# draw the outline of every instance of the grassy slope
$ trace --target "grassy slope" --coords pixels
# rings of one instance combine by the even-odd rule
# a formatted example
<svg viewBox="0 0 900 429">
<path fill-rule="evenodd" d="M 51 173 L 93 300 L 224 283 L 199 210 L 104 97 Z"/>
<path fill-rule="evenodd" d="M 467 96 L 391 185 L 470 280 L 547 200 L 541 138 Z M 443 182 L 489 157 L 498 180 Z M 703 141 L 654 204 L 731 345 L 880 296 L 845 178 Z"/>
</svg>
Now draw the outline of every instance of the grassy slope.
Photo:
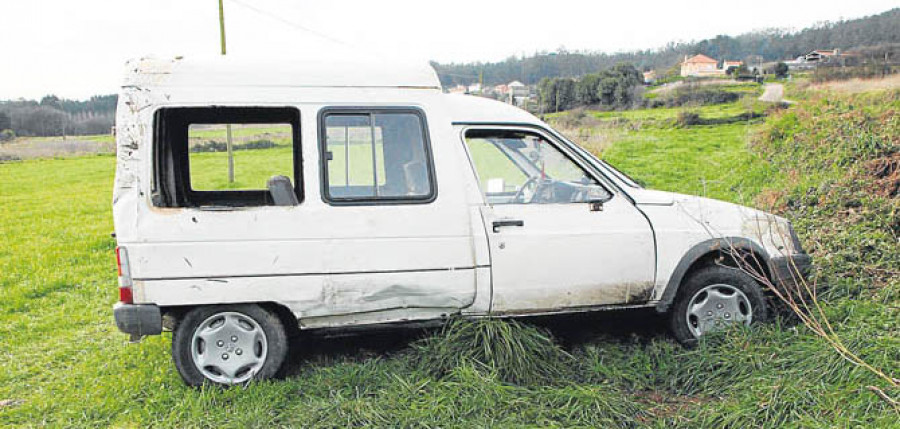
<svg viewBox="0 0 900 429">
<path fill-rule="evenodd" d="M 745 124 L 729 124 L 716 126 L 697 126 L 686 129 L 668 128 L 652 128 L 626 132 L 607 150 L 601 153 L 604 159 L 643 180 L 651 188 L 705 196 L 737 202 L 748 202 L 765 184 L 767 168 L 756 156 L 745 150 L 752 128 Z"/>
<path fill-rule="evenodd" d="M 760 113 L 764 110 L 759 104 L 740 101 L 732 103 L 690 108 L 706 120 L 721 120 L 722 124 L 679 127 L 674 120 L 685 108 L 663 108 L 616 112 L 587 112 L 590 118 L 599 118 L 599 122 L 591 119 L 579 121 L 572 127 L 565 118 L 566 113 L 550 116 L 551 123 L 560 123 L 577 142 L 580 134 L 588 134 L 603 142 L 600 146 L 584 143 L 587 148 L 612 164 L 642 180 L 650 188 L 705 196 L 740 203 L 751 203 L 752 199 L 767 183 L 774 171 L 754 153 L 746 149 L 760 120 L 747 121 L 736 118 L 749 112 Z M 593 129 L 583 130 L 584 123 Z"/>
<path fill-rule="evenodd" d="M 245 389 L 194 391 L 183 386 L 169 359 L 169 334 L 129 346 L 112 325 L 110 307 L 116 298 L 111 217 L 109 211 L 114 159 L 108 155 L 75 159 L 0 164 L 0 273 L 0 399 L 23 399 L 24 404 L 0 409 L 0 426 L 48 424 L 69 426 L 128 425 L 198 426 L 284 424 L 330 427 L 353 425 L 429 426 L 524 425 L 774 427 L 786 424 L 807 427 L 853 426 L 890 427 L 897 416 L 864 387 L 879 381 L 843 360 L 800 327 L 774 325 L 733 333 L 693 351 L 683 350 L 662 333 L 628 339 L 593 337 L 572 350 L 586 373 L 552 386 L 526 388 L 504 385 L 490 375 L 463 366 L 439 381 L 416 369 L 410 351 L 385 356 L 354 352 L 352 357 L 317 356 L 293 366 L 288 381 L 253 385 Z M 825 279 L 840 286 L 827 308 L 849 344 L 876 365 L 896 373 L 900 357 L 897 276 L 851 275 L 853 253 L 874 245 L 875 268 L 884 269 L 897 259 L 889 234 L 859 215 L 854 222 L 829 224 L 826 238 L 815 235 L 831 211 L 812 213 L 793 203 L 812 185 L 841 182 L 841 170 L 817 168 L 830 155 L 825 145 L 816 146 L 821 158 L 803 158 L 805 147 L 832 135 L 808 137 L 816 115 L 824 116 L 819 126 L 846 127 L 841 162 L 859 150 L 852 142 L 873 141 L 878 127 L 867 124 L 847 102 L 842 107 L 821 112 L 802 106 L 771 121 L 757 150 L 772 166 L 752 167 L 757 158 L 746 150 L 749 135 L 757 129 L 739 124 L 670 129 L 648 126 L 639 132 L 627 131 L 603 156 L 660 189 L 701 193 L 703 178 L 710 196 L 740 201 L 769 186 L 787 191 L 764 194 L 798 219 L 808 244 L 826 264 Z M 890 212 L 890 201 L 875 204 L 864 198 L 860 207 Z M 874 102 L 868 110 L 884 115 L 884 102 Z M 899 134 L 895 120 L 887 140 Z M 771 168 L 788 174 L 773 177 Z"/>
</svg>

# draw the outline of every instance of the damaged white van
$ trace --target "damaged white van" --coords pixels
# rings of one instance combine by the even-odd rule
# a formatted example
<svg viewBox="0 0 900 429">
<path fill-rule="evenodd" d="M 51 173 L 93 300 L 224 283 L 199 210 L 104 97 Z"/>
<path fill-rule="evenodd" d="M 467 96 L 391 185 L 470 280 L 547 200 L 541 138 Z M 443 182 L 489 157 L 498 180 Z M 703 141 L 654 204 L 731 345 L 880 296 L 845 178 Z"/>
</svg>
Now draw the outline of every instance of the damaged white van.
<svg viewBox="0 0 900 429">
<path fill-rule="evenodd" d="M 612 309 L 650 307 L 669 313 L 674 336 L 689 342 L 707 332 L 732 323 L 750 324 L 767 318 L 766 300 L 759 283 L 722 256 L 734 249 L 759 263 L 759 270 L 774 281 L 792 278 L 790 267 L 804 269 L 810 264 L 787 220 L 751 209 L 713 200 L 645 189 L 519 108 L 480 97 L 445 94 L 432 67 L 372 63 L 244 61 L 225 57 L 207 59 L 141 59 L 129 63 L 117 111 L 117 165 L 113 203 L 121 298 L 114 308 L 117 327 L 135 339 L 173 329 L 173 359 L 186 384 L 234 384 L 275 376 L 286 357 L 288 336 L 297 331 L 438 322 L 455 315 L 465 317 L 546 315 Z"/>
</svg>

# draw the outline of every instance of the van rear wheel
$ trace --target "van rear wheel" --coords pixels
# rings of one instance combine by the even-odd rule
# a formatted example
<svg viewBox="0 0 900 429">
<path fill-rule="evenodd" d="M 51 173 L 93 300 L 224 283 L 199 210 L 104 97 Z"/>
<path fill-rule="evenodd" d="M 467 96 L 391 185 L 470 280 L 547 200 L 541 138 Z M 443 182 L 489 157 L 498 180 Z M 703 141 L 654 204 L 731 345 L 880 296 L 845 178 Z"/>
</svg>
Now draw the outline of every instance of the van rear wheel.
<svg viewBox="0 0 900 429">
<path fill-rule="evenodd" d="M 682 285 L 670 314 L 670 327 L 674 335 L 681 343 L 689 346 L 695 344 L 700 337 L 707 333 L 724 329 L 735 324 L 749 325 L 766 321 L 767 317 L 767 305 L 761 286 L 748 274 L 734 268 L 723 266 L 709 266 L 694 272 Z"/>
<path fill-rule="evenodd" d="M 179 324 L 173 335 L 172 352 L 174 363 L 185 383 L 191 386 L 199 386 L 205 383 L 227 386 L 274 377 L 284 362 L 288 348 L 288 340 L 283 325 L 277 316 L 256 305 L 250 304 L 235 305 L 219 305 L 198 307 L 188 312 Z"/>
</svg>

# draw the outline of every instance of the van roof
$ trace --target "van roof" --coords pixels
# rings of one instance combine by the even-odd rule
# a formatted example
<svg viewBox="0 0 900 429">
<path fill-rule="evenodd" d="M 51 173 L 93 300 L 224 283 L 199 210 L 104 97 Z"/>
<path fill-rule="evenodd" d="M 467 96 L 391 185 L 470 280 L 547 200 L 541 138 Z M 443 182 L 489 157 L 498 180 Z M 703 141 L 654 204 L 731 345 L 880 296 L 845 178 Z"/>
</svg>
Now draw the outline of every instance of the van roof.
<svg viewBox="0 0 900 429">
<path fill-rule="evenodd" d="M 154 87 L 292 87 L 399 88 L 431 89 L 440 90 L 440 82 L 434 69 L 428 63 L 412 64 L 389 61 L 336 60 L 319 58 L 288 58 L 275 61 L 271 59 L 255 59 L 237 56 L 216 56 L 212 57 L 178 57 L 167 59 L 148 57 L 127 61 L 123 86 Z"/>
</svg>

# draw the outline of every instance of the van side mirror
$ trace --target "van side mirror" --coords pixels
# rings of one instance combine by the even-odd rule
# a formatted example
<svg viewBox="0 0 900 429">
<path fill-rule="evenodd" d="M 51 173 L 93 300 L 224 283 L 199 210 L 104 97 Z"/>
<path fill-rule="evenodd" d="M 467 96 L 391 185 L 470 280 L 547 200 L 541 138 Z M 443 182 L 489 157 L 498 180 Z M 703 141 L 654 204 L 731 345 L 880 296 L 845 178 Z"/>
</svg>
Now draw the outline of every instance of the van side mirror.
<svg viewBox="0 0 900 429">
<path fill-rule="evenodd" d="M 267 187 L 275 206 L 295 206 L 299 204 L 299 201 L 293 188 L 291 181 L 288 177 L 282 175 L 278 175 L 270 178 L 267 183 Z"/>
</svg>

